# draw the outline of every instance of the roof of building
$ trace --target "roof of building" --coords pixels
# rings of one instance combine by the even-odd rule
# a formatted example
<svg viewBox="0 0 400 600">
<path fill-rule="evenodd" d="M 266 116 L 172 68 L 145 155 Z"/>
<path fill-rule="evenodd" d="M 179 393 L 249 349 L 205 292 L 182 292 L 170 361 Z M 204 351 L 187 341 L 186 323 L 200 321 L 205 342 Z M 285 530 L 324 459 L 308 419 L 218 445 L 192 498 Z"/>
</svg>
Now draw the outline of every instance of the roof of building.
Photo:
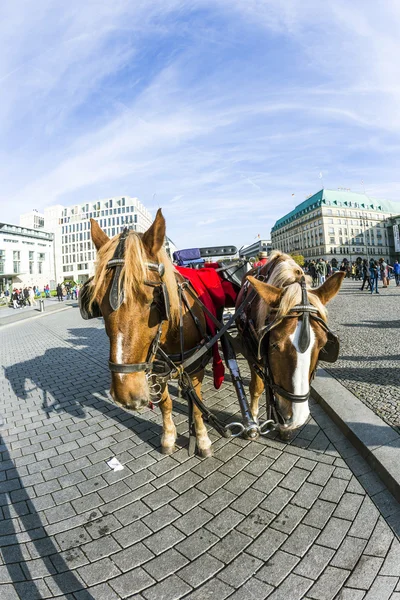
<svg viewBox="0 0 400 600">
<path fill-rule="evenodd" d="M 22 226 L 14 225 L 0 222 L 0 233 L 11 235 L 18 235 L 27 237 L 38 238 L 43 240 L 52 241 L 53 239 L 53 234 L 42 229 L 35 229 L 29 228 Z"/>
<path fill-rule="evenodd" d="M 388 200 L 372 197 L 365 194 L 348 191 L 322 189 L 298 205 L 290 212 L 276 222 L 272 229 L 274 231 L 283 225 L 293 221 L 303 214 L 322 205 L 331 206 L 342 206 L 367 210 L 371 210 L 395 214 L 400 212 L 400 202 L 395 202 Z"/>
</svg>

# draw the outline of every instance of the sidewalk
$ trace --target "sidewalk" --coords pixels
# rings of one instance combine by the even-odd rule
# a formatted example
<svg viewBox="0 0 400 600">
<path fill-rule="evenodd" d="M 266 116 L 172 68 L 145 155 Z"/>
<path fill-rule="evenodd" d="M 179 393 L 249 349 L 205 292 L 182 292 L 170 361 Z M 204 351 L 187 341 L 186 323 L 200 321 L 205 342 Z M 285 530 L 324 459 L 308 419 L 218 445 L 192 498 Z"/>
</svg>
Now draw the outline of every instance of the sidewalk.
<svg viewBox="0 0 400 600">
<path fill-rule="evenodd" d="M 74 307 L 78 305 L 76 300 L 72 300 L 60 302 L 55 298 L 48 299 L 44 299 L 44 311 L 40 312 L 40 306 L 39 299 L 37 299 L 37 306 L 27 306 L 21 309 L 16 309 L 8 307 L 0 307 L 0 328 L 6 325 L 8 325 L 22 321 L 28 320 L 43 316 Z"/>
<path fill-rule="evenodd" d="M 400 506 L 362 456 L 316 402 L 311 403 L 311 419 L 289 444 L 271 436 L 255 441 L 224 439 L 211 432 L 215 457 L 203 460 L 187 455 L 187 406 L 174 393 L 174 420 L 179 434 L 176 452 L 170 456 L 160 454 L 161 419 L 159 409 L 131 413 L 116 406 L 109 400 L 108 341 L 101 320 L 81 321 L 78 310 L 67 310 L 61 319 L 55 314 L 0 331 L 0 351 L 4 374 L 0 382 L 0 410 L 4 423 L 1 432 L 0 493 L 1 597 L 24 600 L 33 597 L 79 600 L 164 600 L 217 598 L 221 600 L 400 600 L 400 546 L 397 536 L 400 526 Z M 234 421 L 240 413 L 235 394 L 228 381 L 216 392 L 208 373 L 203 387 L 206 404 L 224 420 Z M 122 471 L 113 472 L 106 462 L 114 455 L 124 467 Z M 247 386 L 248 369 L 241 363 Z"/>
</svg>

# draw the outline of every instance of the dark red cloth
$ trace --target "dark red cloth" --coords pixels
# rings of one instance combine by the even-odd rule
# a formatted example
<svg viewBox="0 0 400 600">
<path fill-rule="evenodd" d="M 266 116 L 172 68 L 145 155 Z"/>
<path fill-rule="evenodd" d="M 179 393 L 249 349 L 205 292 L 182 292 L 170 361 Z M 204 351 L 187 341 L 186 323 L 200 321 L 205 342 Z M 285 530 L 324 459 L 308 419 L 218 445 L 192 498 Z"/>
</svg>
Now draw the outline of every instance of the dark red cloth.
<svg viewBox="0 0 400 600">
<path fill-rule="evenodd" d="M 200 300 L 215 317 L 217 317 L 217 312 L 224 308 L 226 299 L 224 289 L 219 276 L 214 268 L 210 268 L 194 269 L 176 266 L 176 269 L 180 274 L 190 281 Z M 214 386 L 217 390 L 222 385 L 225 370 L 218 349 L 218 345 L 214 343 L 213 350 L 213 364 Z M 205 313 L 205 317 L 208 331 L 213 336 L 216 332 L 216 327 L 212 320 Z"/>
</svg>

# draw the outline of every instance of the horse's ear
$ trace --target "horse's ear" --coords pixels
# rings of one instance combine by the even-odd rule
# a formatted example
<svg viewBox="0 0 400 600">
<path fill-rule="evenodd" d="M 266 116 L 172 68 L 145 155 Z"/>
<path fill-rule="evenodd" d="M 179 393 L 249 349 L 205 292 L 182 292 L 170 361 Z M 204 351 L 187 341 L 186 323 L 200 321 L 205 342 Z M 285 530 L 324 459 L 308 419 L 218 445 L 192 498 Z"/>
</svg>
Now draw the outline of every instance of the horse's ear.
<svg viewBox="0 0 400 600">
<path fill-rule="evenodd" d="M 278 304 L 280 300 L 283 290 L 274 286 L 263 282 L 251 276 L 246 277 L 250 283 L 254 288 L 261 298 L 270 306 L 274 306 Z"/>
<path fill-rule="evenodd" d="M 143 235 L 142 240 L 143 244 L 152 256 L 155 256 L 159 251 L 163 245 L 165 237 L 166 231 L 166 225 L 164 217 L 160 208 L 158 210 L 154 221 L 150 227 Z"/>
<path fill-rule="evenodd" d="M 100 227 L 97 221 L 92 218 L 90 219 L 91 227 L 91 237 L 94 244 L 98 252 L 109 240 L 109 238 L 106 234 Z"/>
<path fill-rule="evenodd" d="M 345 272 L 339 271 L 330 276 L 326 280 L 320 287 L 316 289 L 310 290 L 310 292 L 317 296 L 325 306 L 339 291 L 343 280 L 345 276 Z"/>
</svg>

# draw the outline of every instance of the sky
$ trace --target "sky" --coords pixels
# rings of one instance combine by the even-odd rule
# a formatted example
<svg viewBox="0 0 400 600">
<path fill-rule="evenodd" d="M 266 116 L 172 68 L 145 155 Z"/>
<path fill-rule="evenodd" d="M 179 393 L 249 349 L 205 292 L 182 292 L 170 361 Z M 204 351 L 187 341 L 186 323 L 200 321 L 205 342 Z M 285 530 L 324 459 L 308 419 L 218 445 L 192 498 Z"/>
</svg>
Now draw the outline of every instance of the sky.
<svg viewBox="0 0 400 600">
<path fill-rule="evenodd" d="M 258 238 L 269 239 L 273 223 L 323 186 L 332 189 L 342 187 L 399 202 L 400 196 L 400 3 L 395 0 L 332 0 L 327 4 L 316 0 L 132 0 L 95 1 L 5 0 L 0 7 L 0 221 L 18 223 L 20 213 L 56 204 L 69 205 L 122 195 L 137 197 L 153 214 L 161 206 L 167 222 L 167 233 L 179 248 L 223 244 L 248 245 Z"/>
</svg>

